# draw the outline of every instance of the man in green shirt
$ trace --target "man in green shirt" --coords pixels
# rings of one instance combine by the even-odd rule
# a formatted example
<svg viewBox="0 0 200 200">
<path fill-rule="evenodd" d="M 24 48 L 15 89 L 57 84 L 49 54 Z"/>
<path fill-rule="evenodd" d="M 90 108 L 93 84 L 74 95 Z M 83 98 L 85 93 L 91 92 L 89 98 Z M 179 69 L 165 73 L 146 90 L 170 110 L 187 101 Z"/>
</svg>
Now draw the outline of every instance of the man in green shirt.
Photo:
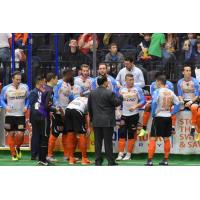
<svg viewBox="0 0 200 200">
<path fill-rule="evenodd" d="M 149 55 L 151 55 L 153 60 L 162 58 L 162 47 L 164 46 L 165 42 L 165 35 L 162 33 L 153 33 L 151 39 L 151 41 L 149 49 Z"/>
</svg>

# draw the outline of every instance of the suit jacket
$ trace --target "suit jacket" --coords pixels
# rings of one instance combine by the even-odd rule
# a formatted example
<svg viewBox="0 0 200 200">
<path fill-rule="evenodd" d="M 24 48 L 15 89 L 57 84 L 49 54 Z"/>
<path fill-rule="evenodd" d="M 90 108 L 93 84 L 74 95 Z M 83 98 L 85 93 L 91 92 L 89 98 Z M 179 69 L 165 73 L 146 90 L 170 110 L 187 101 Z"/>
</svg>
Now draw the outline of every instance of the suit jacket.
<svg viewBox="0 0 200 200">
<path fill-rule="evenodd" d="M 111 91 L 101 86 L 96 89 L 97 90 L 92 90 L 88 98 L 88 110 L 93 127 L 114 127 L 115 125 L 115 107 L 116 107 L 122 104 L 123 99 L 120 95 L 120 97 L 116 97 L 114 93 Z"/>
</svg>

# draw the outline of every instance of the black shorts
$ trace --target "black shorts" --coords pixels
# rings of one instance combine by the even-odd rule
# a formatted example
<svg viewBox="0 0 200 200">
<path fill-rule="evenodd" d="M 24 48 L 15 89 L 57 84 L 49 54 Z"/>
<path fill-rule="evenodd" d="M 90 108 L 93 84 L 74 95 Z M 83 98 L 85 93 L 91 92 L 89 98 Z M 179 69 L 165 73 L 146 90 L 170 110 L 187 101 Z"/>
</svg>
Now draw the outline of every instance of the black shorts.
<svg viewBox="0 0 200 200">
<path fill-rule="evenodd" d="M 155 117 L 152 122 L 152 124 L 150 136 L 153 137 L 170 137 L 172 133 L 172 121 L 171 117 Z"/>
<path fill-rule="evenodd" d="M 6 131 L 20 131 L 24 132 L 26 128 L 25 120 L 25 116 L 6 116 L 5 119 L 5 123 L 4 127 Z"/>
<path fill-rule="evenodd" d="M 64 128 L 64 124 L 62 120 L 62 116 L 59 114 L 52 114 L 52 134 L 56 137 L 58 137 L 60 133 L 65 133 Z"/>
<path fill-rule="evenodd" d="M 73 132 L 81 134 L 85 134 L 86 133 L 85 122 L 85 115 L 81 112 L 74 109 L 66 109 L 65 114 L 65 118 L 64 122 L 65 126 L 65 131 L 68 132 Z"/>
<path fill-rule="evenodd" d="M 136 115 L 128 116 L 124 116 L 122 115 L 120 123 L 120 138 L 126 138 L 128 133 L 128 138 L 131 139 L 133 139 L 136 133 L 137 129 L 137 127 L 139 119 L 139 114 L 134 114 Z"/>
</svg>

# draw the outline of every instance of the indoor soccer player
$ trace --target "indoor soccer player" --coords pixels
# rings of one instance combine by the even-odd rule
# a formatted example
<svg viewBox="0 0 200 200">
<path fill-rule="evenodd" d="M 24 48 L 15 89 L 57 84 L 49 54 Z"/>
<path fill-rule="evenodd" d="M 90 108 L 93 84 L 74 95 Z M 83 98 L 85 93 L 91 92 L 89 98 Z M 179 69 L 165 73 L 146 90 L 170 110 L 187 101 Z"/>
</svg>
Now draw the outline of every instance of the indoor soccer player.
<svg viewBox="0 0 200 200">
<path fill-rule="evenodd" d="M 64 130 L 64 126 L 63 119 L 65 110 L 67 107 L 70 101 L 72 101 L 74 97 L 72 90 L 73 82 L 73 77 L 72 70 L 70 69 L 65 69 L 63 72 L 63 78 L 59 80 L 57 84 L 54 88 L 54 98 L 53 96 L 54 105 L 61 108 L 61 112 L 53 113 L 52 116 L 52 129 L 49 140 L 48 145 L 48 153 L 47 160 L 51 162 L 55 162 L 58 160 L 53 157 L 53 152 L 55 147 L 55 143 L 61 132 L 62 134 L 62 141 L 64 152 L 64 158 L 66 161 L 68 156 L 67 151 L 67 143 L 66 145 L 67 137 L 66 133 Z"/>
<path fill-rule="evenodd" d="M 38 110 L 38 117 L 36 121 L 38 127 L 39 141 L 39 160 L 38 165 L 40 165 L 47 166 L 52 164 L 46 159 L 48 152 L 48 143 L 50 132 L 50 112 L 51 112 L 55 113 L 59 111 L 61 112 L 62 111 L 60 108 L 53 106 L 53 97 L 54 93 L 53 92 L 53 88 L 57 83 L 58 80 L 56 75 L 53 73 L 48 73 L 46 77 L 47 84 L 44 85 L 44 91 L 41 93 L 39 93 L 37 102 L 35 104 L 35 109 Z"/>
<path fill-rule="evenodd" d="M 66 128 L 65 129 L 67 133 L 67 147 L 69 154 L 69 164 L 73 165 L 74 164 L 76 163 L 76 158 L 75 160 L 74 155 L 76 144 L 76 139 L 78 134 L 80 142 L 79 147 L 82 154 L 82 159 L 81 164 L 86 165 L 92 163 L 88 160 L 87 155 L 87 135 L 88 137 L 90 133 L 90 129 L 89 122 L 90 122 L 88 113 L 87 112 L 87 106 L 88 98 L 86 97 L 78 97 L 73 100 L 73 101 L 69 103 L 65 112 L 65 124 Z"/>
<path fill-rule="evenodd" d="M 132 74 L 126 74 L 125 79 L 126 83 L 124 87 L 121 87 L 119 92 L 123 97 L 122 111 L 122 115 L 120 123 L 120 135 L 118 145 L 119 152 L 118 156 L 116 160 L 129 160 L 131 159 L 131 155 L 133 151 L 134 147 L 137 129 L 137 125 L 139 120 L 139 108 L 143 106 L 145 103 L 145 98 L 142 89 L 134 86 L 134 78 Z M 124 154 L 127 136 L 128 134 L 128 146 L 126 156 L 125 153 Z"/>
<path fill-rule="evenodd" d="M 170 152 L 170 138 L 172 131 L 172 122 L 171 115 L 172 115 L 178 112 L 180 108 L 180 103 L 177 96 L 172 91 L 165 87 L 166 83 L 166 79 L 165 76 L 161 75 L 162 76 L 157 77 L 156 84 L 159 89 L 158 89 L 154 92 L 152 100 L 151 113 L 153 118 L 150 136 L 148 150 L 148 160 L 146 164 L 146 165 L 151 166 L 153 165 L 152 159 L 156 150 L 156 143 L 157 137 L 162 137 L 164 140 L 164 159 L 158 164 L 161 165 L 168 165 L 168 160 Z M 171 113 L 171 108 L 173 104 L 174 106 L 173 110 Z"/>
<path fill-rule="evenodd" d="M 89 93 L 92 87 L 93 77 L 92 79 L 89 75 L 90 73 L 90 69 L 88 65 L 84 64 L 82 64 L 80 68 L 81 70 L 81 74 L 79 76 L 75 77 L 74 81 L 75 85 L 79 85 L 82 89 L 82 91 L 84 94 Z"/>
<path fill-rule="evenodd" d="M 12 74 L 12 83 L 4 87 L 3 87 L 1 95 L 1 104 L 3 108 L 4 108 L 6 112 L 5 117 L 5 130 L 7 131 L 8 135 L 8 145 L 9 145 L 12 158 L 13 161 L 18 161 L 16 160 L 21 159 L 22 155 L 20 150 L 20 146 L 22 145 L 24 140 L 25 124 L 25 113 L 27 112 L 28 104 L 28 94 L 29 92 L 28 87 L 26 84 L 22 84 L 21 81 L 22 76 L 20 72 L 18 71 L 17 71 Z"/>
<path fill-rule="evenodd" d="M 139 134 L 139 136 L 145 136 L 147 134 L 146 130 L 147 126 L 150 116 L 151 112 L 150 114 L 151 108 L 151 100 L 147 102 L 144 109 L 143 118 L 143 130 L 142 128 Z M 152 97 L 154 92 L 157 88 L 158 90 L 156 83 L 156 81 L 155 81 L 151 83 L 150 88 L 150 93 Z M 171 84 L 171 82 L 167 80 L 166 83 L 165 87 L 169 89 L 174 92 L 174 87 L 172 82 Z M 176 115 L 173 115 L 172 118 L 172 131 L 176 132 L 175 131 Z M 161 75 L 163 74 L 159 72 L 155 75 L 155 80 Z"/>
<path fill-rule="evenodd" d="M 102 76 L 106 76 L 108 81 L 108 89 L 109 89 L 115 93 L 116 94 L 118 93 L 118 89 L 116 80 L 111 76 L 107 73 L 107 65 L 104 63 L 100 63 L 98 69 L 98 74 Z M 92 85 L 92 89 L 96 89 L 98 87 L 97 80 L 98 77 L 96 77 L 93 82 Z"/>
<path fill-rule="evenodd" d="M 185 109 L 191 110 L 192 116 L 192 124 L 191 128 L 190 135 L 194 137 L 195 131 L 195 127 L 197 123 L 197 113 L 198 105 L 199 87 L 199 83 L 197 79 L 192 77 L 191 74 L 191 67 L 186 65 L 186 66 L 183 67 L 182 72 L 182 73 L 184 77 L 178 81 L 177 85 L 178 91 L 178 95 L 179 99 L 184 106 Z"/>
</svg>

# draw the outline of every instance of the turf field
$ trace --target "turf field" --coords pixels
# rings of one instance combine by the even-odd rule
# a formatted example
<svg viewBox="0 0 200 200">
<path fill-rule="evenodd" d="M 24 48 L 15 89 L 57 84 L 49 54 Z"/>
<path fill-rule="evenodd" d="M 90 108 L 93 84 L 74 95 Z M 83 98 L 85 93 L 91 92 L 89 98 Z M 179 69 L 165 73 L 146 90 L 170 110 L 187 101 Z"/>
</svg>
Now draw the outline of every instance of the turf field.
<svg viewBox="0 0 200 200">
<path fill-rule="evenodd" d="M 22 159 L 18 161 L 12 161 L 8 150 L 1 150 L 0 153 L 0 166 L 37 166 L 37 162 L 30 159 L 30 152 L 28 151 L 22 151 L 22 155 L 23 155 Z M 200 166 L 200 155 L 171 155 L 169 161 L 169 165 L 172 166 Z M 132 156 L 132 160 L 128 161 L 119 161 L 119 166 L 144 166 L 144 162 L 145 163 L 147 158 L 147 154 L 137 154 Z M 58 160 L 59 161 L 55 163 L 55 166 L 70 166 L 67 162 L 63 160 L 63 154 L 60 152 L 56 152 L 55 156 Z M 156 154 L 154 159 L 153 161 L 155 166 L 162 160 L 163 156 L 162 154 Z M 90 160 L 94 162 L 94 154 L 89 152 L 88 156 Z M 107 162 L 105 158 L 103 165 L 106 166 Z M 74 166 L 82 166 L 80 165 L 82 164 L 78 163 Z M 77 156 L 79 157 L 80 156 L 77 152 Z M 90 165 L 93 166 L 93 164 Z"/>
</svg>

